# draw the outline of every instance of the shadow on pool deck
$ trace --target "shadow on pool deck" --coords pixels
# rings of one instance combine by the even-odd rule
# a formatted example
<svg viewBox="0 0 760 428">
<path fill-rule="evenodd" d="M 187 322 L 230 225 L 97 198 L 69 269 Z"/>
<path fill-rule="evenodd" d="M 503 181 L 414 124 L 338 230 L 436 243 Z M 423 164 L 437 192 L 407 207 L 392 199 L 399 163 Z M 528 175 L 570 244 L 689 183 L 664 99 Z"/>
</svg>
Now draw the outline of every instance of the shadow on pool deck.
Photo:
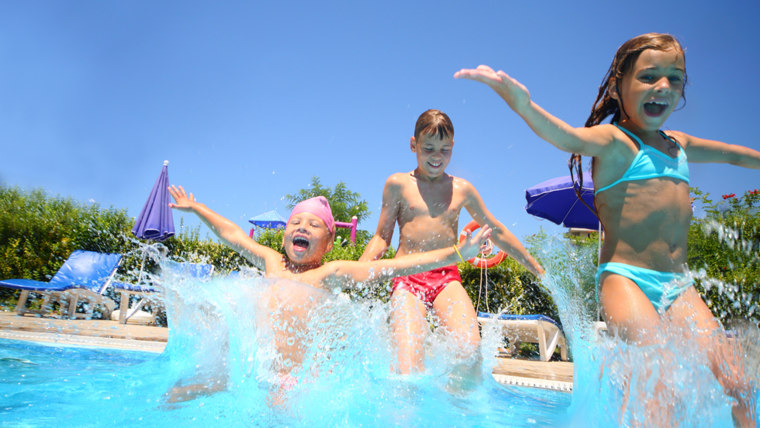
<svg viewBox="0 0 760 428">
<path fill-rule="evenodd" d="M 12 312 L 0 312 L 0 339 L 22 340 L 80 346 L 90 346 L 162 353 L 167 341 L 169 329 L 164 327 L 120 324 L 116 321 L 104 320 L 72 320 L 48 318 L 33 316 L 19 316 Z M 573 363 L 559 361 L 545 362 L 512 358 L 498 358 L 492 373 L 496 381 L 505 384 L 542 388 L 568 392 L 572 392 L 573 370 Z"/>
</svg>

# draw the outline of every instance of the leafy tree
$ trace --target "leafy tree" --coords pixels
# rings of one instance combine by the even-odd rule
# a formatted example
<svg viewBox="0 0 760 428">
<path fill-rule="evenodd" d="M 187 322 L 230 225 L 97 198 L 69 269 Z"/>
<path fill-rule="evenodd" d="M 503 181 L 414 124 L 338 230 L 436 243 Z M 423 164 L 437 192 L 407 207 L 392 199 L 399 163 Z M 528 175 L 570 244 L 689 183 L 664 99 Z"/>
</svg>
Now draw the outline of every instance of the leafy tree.
<svg viewBox="0 0 760 428">
<path fill-rule="evenodd" d="M 366 200 L 361 199 L 360 194 L 349 190 L 344 182 L 340 182 L 332 189 L 321 184 L 319 178 L 314 175 L 309 188 L 300 190 L 294 194 L 288 194 L 285 196 L 289 203 L 287 207 L 292 209 L 299 201 L 318 196 L 323 196 L 329 201 L 333 216 L 337 221 L 350 222 L 353 216 L 356 216 L 359 222 L 367 218 L 371 213 L 368 209 L 368 204 Z M 356 242 L 363 247 L 369 240 L 371 236 L 368 231 L 361 230 L 357 230 Z M 345 242 L 349 240 L 350 234 L 350 230 L 338 228 L 336 232 L 336 237 L 341 237 L 341 242 Z"/>
</svg>

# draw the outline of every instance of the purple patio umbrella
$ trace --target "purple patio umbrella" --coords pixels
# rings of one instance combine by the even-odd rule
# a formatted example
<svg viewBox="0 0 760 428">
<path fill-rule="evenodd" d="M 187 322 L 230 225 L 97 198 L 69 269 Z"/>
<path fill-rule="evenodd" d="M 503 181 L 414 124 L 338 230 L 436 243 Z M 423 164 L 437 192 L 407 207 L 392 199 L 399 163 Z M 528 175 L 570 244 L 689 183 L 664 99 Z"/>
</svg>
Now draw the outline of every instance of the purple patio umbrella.
<svg viewBox="0 0 760 428">
<path fill-rule="evenodd" d="M 170 197 L 168 190 L 169 183 L 168 176 L 168 165 L 169 161 L 165 160 L 160 174 L 154 185 L 152 190 L 140 214 L 136 220 L 132 232 L 137 238 L 158 241 L 162 241 L 174 235 L 175 233 L 171 208 L 169 207 Z"/>
<path fill-rule="evenodd" d="M 581 194 L 586 204 L 580 201 L 575 191 L 570 176 L 559 177 L 548 180 L 526 189 L 526 211 L 535 216 L 549 220 L 556 224 L 571 228 L 571 227 L 598 230 L 599 226 L 599 221 L 593 208 L 593 197 L 594 188 L 592 178 L 589 173 L 583 173 L 583 186 L 581 190 Z"/>
</svg>

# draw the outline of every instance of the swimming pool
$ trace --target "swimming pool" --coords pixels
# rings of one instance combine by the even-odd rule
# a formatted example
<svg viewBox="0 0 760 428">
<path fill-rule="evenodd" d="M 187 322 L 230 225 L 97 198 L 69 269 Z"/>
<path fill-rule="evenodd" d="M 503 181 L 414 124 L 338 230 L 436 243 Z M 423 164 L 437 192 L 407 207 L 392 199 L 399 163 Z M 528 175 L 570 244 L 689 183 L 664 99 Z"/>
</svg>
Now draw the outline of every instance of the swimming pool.
<svg viewBox="0 0 760 428">
<path fill-rule="evenodd" d="M 266 403 L 267 386 L 261 384 L 248 389 L 240 385 L 230 391 L 204 396 L 179 404 L 168 404 L 165 394 L 174 384 L 171 374 L 176 367 L 170 356 L 139 352 L 56 346 L 0 339 L 0 425 L 23 426 L 115 426 L 130 423 L 146 423 L 159 426 L 196 426 L 202 423 L 255 426 L 289 425 L 294 426 L 383 426 L 390 425 L 425 426 L 429 424 L 444 426 L 554 426 L 570 402 L 570 394 L 545 390 L 504 386 L 489 381 L 481 388 L 461 397 L 441 392 L 439 380 L 428 376 L 413 380 L 385 380 L 370 376 L 350 382 L 341 377 L 312 385 L 314 391 L 302 391 L 291 408 L 272 410 Z"/>
<path fill-rule="evenodd" d="M 240 277 L 208 281 L 179 277 L 167 279 L 174 283 L 167 286 L 167 313 L 172 327 L 166 349 L 161 354 L 76 347 L 65 347 L 0 339 L 0 418 L 3 424 L 33 426 L 69 424 L 73 426 L 107 426 L 137 423 L 159 426 L 197 426 L 202 424 L 249 426 L 558 426 L 570 402 L 570 393 L 500 385 L 489 374 L 495 358 L 484 359 L 482 384 L 459 386 L 452 371 L 446 337 L 432 333 L 427 344 L 430 354 L 424 375 L 405 377 L 394 375 L 390 366 L 392 352 L 387 331 L 388 306 L 378 303 L 354 302 L 338 294 L 322 292 L 296 283 L 283 289 L 288 297 L 299 295 L 320 306 L 302 327 L 309 337 L 293 337 L 306 343 L 304 370 L 293 372 L 299 381 L 285 389 L 283 403 L 272 405 L 272 390 L 280 380 L 272 365 L 288 366 L 289 361 L 280 361 L 267 342 L 269 331 L 261 326 L 267 318 L 286 320 L 245 302 L 256 302 L 268 285 L 263 279 Z M 483 344 L 495 351 L 499 339 L 495 334 L 484 339 Z M 220 378 L 226 382 L 219 392 L 207 391 Z M 202 392 L 184 395 L 186 389 Z"/>
<path fill-rule="evenodd" d="M 547 282 L 556 301 L 573 351 L 575 371 L 574 393 L 499 385 L 490 375 L 500 338 L 495 331 L 484 329 L 481 349 L 483 383 L 459 384 L 450 359 L 452 345 L 444 335 L 432 333 L 427 341 L 425 374 L 400 378 L 389 368 L 393 356 L 387 329 L 388 306 L 374 302 L 355 302 L 339 294 L 320 291 L 299 284 L 277 285 L 285 299 L 297 298 L 311 307 L 298 328 L 276 310 L 270 313 L 254 303 L 274 284 L 244 275 L 205 281 L 169 273 L 165 277 L 167 313 L 172 330 L 163 354 L 56 346 L 0 339 L 0 422 L 12 426 L 109 426 L 139 423 L 160 426 L 228 425 L 233 426 L 382 426 L 547 427 L 564 426 L 603 427 L 635 424 L 647 410 L 648 402 L 637 397 L 651 397 L 654 380 L 666 379 L 667 399 L 674 409 L 673 416 L 683 426 L 731 426 L 730 402 L 701 358 L 691 357 L 694 344 L 684 342 L 677 331 L 663 331 L 668 337 L 667 347 L 634 348 L 613 339 L 592 337 L 587 294 L 577 286 L 583 280 L 573 271 L 547 265 Z M 280 359 L 269 343 L 275 328 L 304 344 L 304 369 L 294 371 L 297 382 L 284 381 L 272 367 L 289 367 L 293 362 Z M 282 393 L 282 400 L 273 405 L 273 388 Z M 276 326 L 266 324 L 273 319 L 281 320 Z M 664 353 L 679 358 L 661 358 Z"/>
</svg>

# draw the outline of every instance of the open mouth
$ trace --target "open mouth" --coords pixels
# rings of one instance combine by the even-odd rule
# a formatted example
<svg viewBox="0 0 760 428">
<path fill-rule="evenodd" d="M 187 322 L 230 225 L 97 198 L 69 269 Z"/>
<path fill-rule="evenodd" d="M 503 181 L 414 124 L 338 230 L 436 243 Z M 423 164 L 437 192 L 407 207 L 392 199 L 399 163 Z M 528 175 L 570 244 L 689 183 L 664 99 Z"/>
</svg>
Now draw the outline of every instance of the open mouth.
<svg viewBox="0 0 760 428">
<path fill-rule="evenodd" d="M 668 105 L 667 103 L 658 101 L 651 101 L 644 104 L 644 110 L 647 115 L 652 116 L 659 116 L 667 109 Z"/>
<path fill-rule="evenodd" d="M 298 236 L 293 238 L 293 245 L 294 249 L 300 250 L 304 250 L 308 249 L 309 245 L 310 245 L 309 240 L 303 237 Z"/>
<path fill-rule="evenodd" d="M 439 168 L 442 164 L 442 162 L 435 163 L 431 162 L 428 162 L 428 166 L 429 165 L 434 168 Z"/>
</svg>

